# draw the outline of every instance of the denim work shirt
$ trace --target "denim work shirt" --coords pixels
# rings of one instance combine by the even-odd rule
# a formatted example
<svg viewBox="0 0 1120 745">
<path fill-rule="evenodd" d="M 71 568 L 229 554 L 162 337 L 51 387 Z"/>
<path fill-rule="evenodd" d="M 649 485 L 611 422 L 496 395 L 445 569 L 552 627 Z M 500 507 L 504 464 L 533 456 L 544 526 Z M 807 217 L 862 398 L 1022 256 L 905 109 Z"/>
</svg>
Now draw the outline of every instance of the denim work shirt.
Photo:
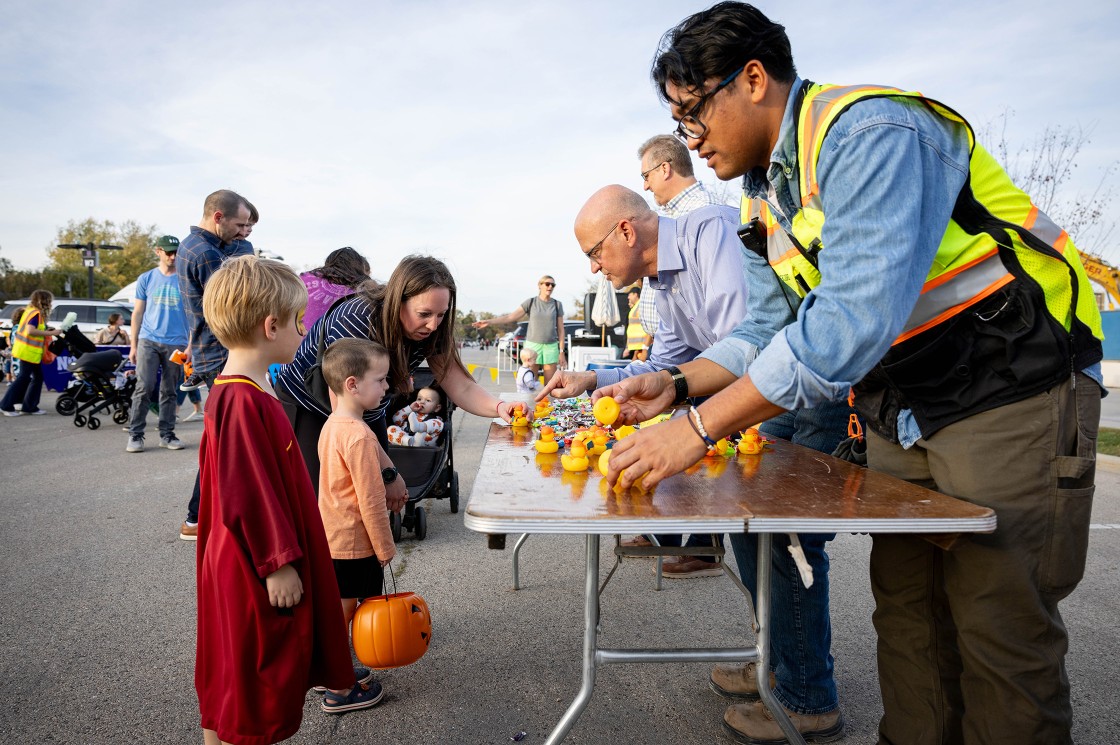
<svg viewBox="0 0 1120 745">
<path fill-rule="evenodd" d="M 750 317 L 704 357 L 741 376 L 749 368 L 752 381 L 767 400 L 786 409 L 810 408 L 823 401 L 840 399 L 882 359 L 902 329 L 916 303 L 969 169 L 969 146 L 965 127 L 936 115 L 919 102 L 877 97 L 856 103 L 838 117 L 823 142 L 816 167 L 825 220 L 821 237 L 824 248 L 818 255 L 821 282 L 799 304 L 795 322 L 782 328 L 767 342 L 752 324 L 760 320 L 753 303 Z M 803 80 L 793 81 L 769 170 L 755 169 L 743 177 L 745 195 L 766 200 L 783 228 L 792 233 L 790 219 L 799 209 L 796 103 Z M 922 435 L 910 410 L 901 411 L 897 420 L 901 446 L 910 448 Z M 1101 383 L 1099 363 L 1084 371 Z"/>
<path fill-rule="evenodd" d="M 634 361 L 623 368 L 596 370 L 597 387 L 613 384 L 626 377 L 659 370 L 694 359 L 699 353 L 730 333 L 746 314 L 748 287 L 742 259 L 743 250 L 736 232 L 739 225 L 738 210 L 725 206 L 706 206 L 678 218 L 659 217 L 658 235 L 657 276 L 649 279 L 660 321 L 648 361 Z"/>
<path fill-rule="evenodd" d="M 179 282 L 179 287 L 190 335 L 191 361 L 195 374 L 216 373 L 224 366 L 228 353 L 211 331 L 203 316 L 202 300 L 204 286 L 214 272 L 229 258 L 254 253 L 251 243 L 241 239 L 230 244 L 223 244 L 217 235 L 196 226 L 191 226 L 189 235 L 180 243 L 176 257 L 176 270 Z"/>
</svg>

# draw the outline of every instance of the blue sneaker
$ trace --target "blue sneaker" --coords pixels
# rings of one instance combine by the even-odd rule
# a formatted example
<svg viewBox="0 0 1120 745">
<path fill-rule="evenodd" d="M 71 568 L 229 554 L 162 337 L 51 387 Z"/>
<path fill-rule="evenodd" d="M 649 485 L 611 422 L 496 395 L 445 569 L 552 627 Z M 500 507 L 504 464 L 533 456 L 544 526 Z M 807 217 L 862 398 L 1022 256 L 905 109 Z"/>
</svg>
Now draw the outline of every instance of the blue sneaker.
<svg viewBox="0 0 1120 745">
<path fill-rule="evenodd" d="M 363 666 L 354 666 L 354 673 L 357 685 L 369 684 L 374 681 L 374 675 L 373 671 Z M 311 689 L 318 694 L 324 694 L 328 689 L 324 686 L 315 686 Z"/>
<path fill-rule="evenodd" d="M 324 694 L 320 709 L 328 713 L 340 713 L 373 707 L 381 701 L 384 696 L 384 691 L 379 682 L 373 681 L 367 684 L 359 684 L 355 686 L 345 695 L 335 694 L 328 690 Z"/>
</svg>

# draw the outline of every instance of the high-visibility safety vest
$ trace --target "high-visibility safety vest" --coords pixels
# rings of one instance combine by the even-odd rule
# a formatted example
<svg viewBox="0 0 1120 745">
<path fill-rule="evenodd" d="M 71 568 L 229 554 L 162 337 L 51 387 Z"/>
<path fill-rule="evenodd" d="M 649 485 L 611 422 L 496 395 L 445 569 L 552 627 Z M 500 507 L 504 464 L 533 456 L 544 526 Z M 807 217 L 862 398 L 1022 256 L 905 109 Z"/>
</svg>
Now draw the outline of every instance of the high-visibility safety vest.
<svg viewBox="0 0 1120 745">
<path fill-rule="evenodd" d="M 33 316 L 38 315 L 37 329 L 45 330 L 46 324 L 41 312 L 33 307 L 29 307 L 24 310 L 17 327 L 12 333 L 13 344 L 12 349 L 12 356 L 17 359 L 36 364 L 41 363 L 46 343 L 48 338 L 31 336 L 28 332 L 29 322 Z"/>
<path fill-rule="evenodd" d="M 627 339 L 626 350 L 640 350 L 645 348 L 645 343 L 646 333 L 640 322 L 639 304 L 636 303 L 628 312 Z"/>
<path fill-rule="evenodd" d="M 1067 233 L 1030 202 L 1029 196 L 1017 188 L 1000 165 L 976 141 L 968 121 L 947 106 L 917 93 L 875 86 L 834 86 L 806 83 L 798 95 L 797 134 L 800 210 L 790 218 L 792 234 L 785 232 L 763 200 L 742 197 L 740 234 L 746 247 L 764 255 L 782 282 L 802 298 L 822 281 L 816 258 L 825 247 L 821 239 L 825 219 L 817 178 L 817 161 L 826 136 L 835 120 L 854 103 L 883 96 L 914 103 L 966 128 L 970 146 L 970 170 L 914 309 L 884 359 L 856 387 L 856 405 L 872 430 L 897 441 L 896 422 L 900 409 L 911 408 L 925 438 L 942 427 L 976 413 L 1032 396 L 1102 358 L 1100 314 L 1077 250 Z"/>
</svg>

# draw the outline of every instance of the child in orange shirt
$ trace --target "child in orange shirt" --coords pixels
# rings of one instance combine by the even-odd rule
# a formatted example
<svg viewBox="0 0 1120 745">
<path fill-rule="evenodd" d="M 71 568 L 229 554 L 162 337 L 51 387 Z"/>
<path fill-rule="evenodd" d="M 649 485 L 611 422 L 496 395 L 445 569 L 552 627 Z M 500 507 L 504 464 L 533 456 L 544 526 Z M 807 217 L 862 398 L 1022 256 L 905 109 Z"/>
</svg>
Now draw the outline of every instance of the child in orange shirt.
<svg viewBox="0 0 1120 745">
<path fill-rule="evenodd" d="M 333 412 L 322 428 L 318 445 L 320 465 L 319 506 L 329 545 L 347 627 L 352 619 L 359 600 L 382 594 L 383 569 L 395 555 L 396 550 L 389 522 L 385 487 L 398 478 L 396 469 L 380 467 L 381 449 L 375 434 L 363 419 L 363 413 L 378 406 L 388 387 L 389 357 L 386 349 L 376 342 L 361 338 L 342 338 L 330 345 L 323 354 L 322 367 L 323 377 L 333 393 Z M 322 710 L 330 712 L 346 710 L 348 691 L 323 690 Z M 369 685 L 380 688 L 370 675 Z"/>
<path fill-rule="evenodd" d="M 349 647 L 340 636 L 346 632 L 326 538 L 314 491 L 290 424 L 268 381 L 269 364 L 290 362 L 305 333 L 302 319 L 308 296 L 302 283 L 287 265 L 249 255 L 228 260 L 209 280 L 203 299 L 204 314 L 216 338 L 229 350 L 229 357 L 211 392 L 199 451 L 201 496 L 196 564 L 197 598 L 197 641 L 195 679 L 205 744 L 264 745 L 290 738 L 300 726 L 307 689 L 314 685 L 355 686 Z M 361 696 L 371 698 L 373 694 L 362 688 Z"/>
</svg>

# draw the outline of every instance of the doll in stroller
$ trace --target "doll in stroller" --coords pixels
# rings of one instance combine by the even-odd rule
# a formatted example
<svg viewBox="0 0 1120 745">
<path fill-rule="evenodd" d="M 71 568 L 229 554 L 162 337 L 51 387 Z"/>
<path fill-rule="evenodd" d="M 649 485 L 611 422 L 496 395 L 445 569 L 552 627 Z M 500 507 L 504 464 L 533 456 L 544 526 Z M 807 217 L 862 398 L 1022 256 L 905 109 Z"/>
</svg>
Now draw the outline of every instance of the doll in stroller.
<svg viewBox="0 0 1120 745">
<path fill-rule="evenodd" d="M 427 517 L 424 507 L 419 504 L 424 498 L 448 499 L 451 513 L 457 513 L 459 506 L 459 479 L 454 469 L 452 439 L 452 413 L 455 406 L 434 381 L 434 376 L 428 366 L 421 366 L 413 374 L 414 390 L 432 389 L 440 395 L 439 414 L 443 421 L 442 431 L 431 445 L 420 447 L 390 444 L 387 453 L 407 486 L 409 496 L 403 513 L 390 513 L 390 526 L 395 540 L 399 540 L 405 528 L 414 533 L 416 540 L 424 540 L 427 530 Z M 395 412 L 412 403 L 407 397 L 396 397 L 388 411 Z"/>
<path fill-rule="evenodd" d="M 110 410 L 113 422 L 123 424 L 127 422 L 136 381 L 133 375 L 123 375 L 120 371 L 126 361 L 118 350 L 96 351 L 96 346 L 75 327 L 70 327 L 50 348 L 57 354 L 69 349 L 74 359 L 67 367 L 73 376 L 71 383 L 56 401 L 56 411 L 63 416 L 73 415 L 75 426 L 97 430 L 102 423 L 96 414 Z"/>
</svg>

